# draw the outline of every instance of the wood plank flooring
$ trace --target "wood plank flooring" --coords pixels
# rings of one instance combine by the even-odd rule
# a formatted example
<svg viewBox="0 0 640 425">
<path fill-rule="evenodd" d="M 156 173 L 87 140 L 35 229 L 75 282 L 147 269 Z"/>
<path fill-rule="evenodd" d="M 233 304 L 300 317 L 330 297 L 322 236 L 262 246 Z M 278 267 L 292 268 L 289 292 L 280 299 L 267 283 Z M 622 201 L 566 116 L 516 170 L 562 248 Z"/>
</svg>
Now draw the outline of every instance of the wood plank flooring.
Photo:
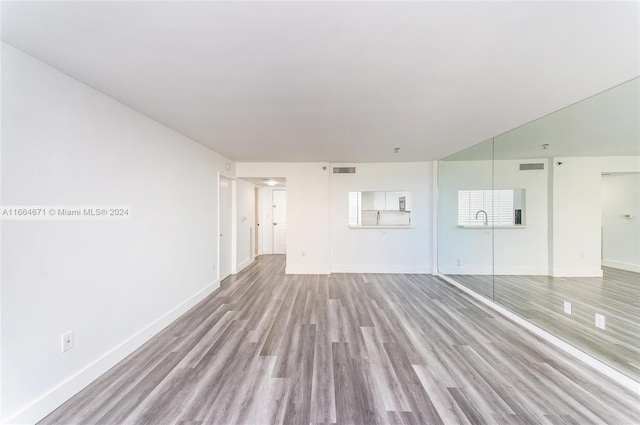
<svg viewBox="0 0 640 425">
<path fill-rule="evenodd" d="M 636 380 L 640 380 L 640 274 L 632 272 L 603 267 L 604 277 L 587 278 L 536 276 L 515 276 L 511 275 L 499 276 L 450 275 L 448 276 L 473 290 L 490 298 L 494 295 L 496 302 L 560 338 L 608 364 Z M 594 326 L 595 313 L 606 315 L 606 329 L 602 330 Z M 563 312 L 563 301 L 572 302 L 572 315 L 568 315 Z"/>
<path fill-rule="evenodd" d="M 284 256 L 263 256 L 241 273 L 224 281 L 222 287 L 43 420 L 42 424 L 441 424 L 595 424 L 628 425 L 640 423 L 640 405 L 638 397 L 478 303 L 459 290 L 430 275 L 341 274 L 328 276 L 284 274 Z"/>
</svg>

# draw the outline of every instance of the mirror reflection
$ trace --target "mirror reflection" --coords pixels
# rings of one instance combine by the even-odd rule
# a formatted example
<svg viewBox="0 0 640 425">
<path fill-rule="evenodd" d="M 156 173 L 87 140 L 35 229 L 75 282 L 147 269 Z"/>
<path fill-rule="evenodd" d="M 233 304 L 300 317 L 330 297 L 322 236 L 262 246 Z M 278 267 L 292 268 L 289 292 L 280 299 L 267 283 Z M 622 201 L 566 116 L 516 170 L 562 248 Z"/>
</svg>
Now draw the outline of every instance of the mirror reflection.
<svg viewBox="0 0 640 425">
<path fill-rule="evenodd" d="M 472 189 L 470 190 L 458 190 L 458 227 L 469 228 L 474 228 L 491 225 L 495 228 L 503 226 L 507 227 L 520 226 L 524 225 L 524 219 L 526 212 L 524 208 L 526 198 L 524 189 Z"/>
<path fill-rule="evenodd" d="M 438 184 L 439 245 L 438 260 L 439 271 L 635 379 L 640 379 L 640 304 L 640 161 L 639 100 L 640 86 L 635 79 L 439 161 Z"/>
</svg>

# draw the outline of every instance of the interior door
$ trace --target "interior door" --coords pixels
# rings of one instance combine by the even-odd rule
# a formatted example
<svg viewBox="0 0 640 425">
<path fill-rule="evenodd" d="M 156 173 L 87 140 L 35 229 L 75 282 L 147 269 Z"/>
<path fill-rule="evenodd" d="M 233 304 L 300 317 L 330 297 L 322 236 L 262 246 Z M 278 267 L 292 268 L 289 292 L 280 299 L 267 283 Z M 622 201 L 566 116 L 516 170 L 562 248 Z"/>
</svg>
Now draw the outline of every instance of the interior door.
<svg viewBox="0 0 640 425">
<path fill-rule="evenodd" d="M 219 280 L 221 281 L 231 274 L 232 266 L 231 262 L 232 260 L 231 218 L 232 208 L 232 197 L 231 180 L 221 176 L 219 186 Z"/>
<path fill-rule="evenodd" d="M 286 190 L 273 190 L 272 200 L 273 204 L 273 211 L 272 215 L 273 219 L 273 254 L 286 254 Z"/>
<path fill-rule="evenodd" d="M 260 195 L 260 191 L 257 187 L 254 190 L 254 206 L 255 210 L 254 215 L 255 219 L 254 228 L 254 246 L 255 250 L 254 254 L 256 257 L 260 255 L 260 251 L 259 247 L 261 242 L 260 227 L 260 201 L 261 203 Z"/>
</svg>

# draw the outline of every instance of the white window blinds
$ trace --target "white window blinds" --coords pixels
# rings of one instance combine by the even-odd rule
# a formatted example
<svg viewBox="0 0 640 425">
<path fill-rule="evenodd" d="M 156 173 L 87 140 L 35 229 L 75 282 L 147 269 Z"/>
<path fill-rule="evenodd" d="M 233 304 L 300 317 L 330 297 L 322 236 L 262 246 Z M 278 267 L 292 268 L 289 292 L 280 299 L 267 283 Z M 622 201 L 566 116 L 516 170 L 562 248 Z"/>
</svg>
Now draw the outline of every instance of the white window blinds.
<svg viewBox="0 0 640 425">
<path fill-rule="evenodd" d="M 486 219 L 488 224 L 501 225 L 514 225 L 514 190 L 458 190 L 458 225 L 483 225 L 485 221 L 485 212 L 487 216 Z"/>
<path fill-rule="evenodd" d="M 358 219 L 358 210 L 359 212 L 358 204 L 359 192 L 349 192 L 348 205 L 348 224 L 351 226 L 359 226 Z"/>
</svg>

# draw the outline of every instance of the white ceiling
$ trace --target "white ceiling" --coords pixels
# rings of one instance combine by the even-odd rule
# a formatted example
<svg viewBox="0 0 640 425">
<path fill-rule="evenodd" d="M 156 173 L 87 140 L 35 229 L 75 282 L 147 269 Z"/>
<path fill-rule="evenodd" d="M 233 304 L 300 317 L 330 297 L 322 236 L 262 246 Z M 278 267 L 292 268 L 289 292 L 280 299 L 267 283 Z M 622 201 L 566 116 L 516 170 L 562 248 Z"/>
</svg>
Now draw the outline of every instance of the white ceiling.
<svg viewBox="0 0 640 425">
<path fill-rule="evenodd" d="M 245 178 L 241 179 L 251 183 L 257 186 L 264 187 L 271 187 L 277 189 L 286 187 L 286 178 L 282 177 L 262 177 L 260 178 Z M 270 181 L 275 183 L 275 185 L 268 185 Z"/>
<path fill-rule="evenodd" d="M 524 159 L 579 156 L 640 156 L 640 79 L 635 79 L 519 127 L 485 142 L 473 146 L 446 158 L 448 160 Z"/>
<path fill-rule="evenodd" d="M 305 161 L 356 162 L 426 160 L 438 159 L 640 75 L 638 2 L 126 2 L 2 2 L 2 40 L 236 161 Z"/>
</svg>

